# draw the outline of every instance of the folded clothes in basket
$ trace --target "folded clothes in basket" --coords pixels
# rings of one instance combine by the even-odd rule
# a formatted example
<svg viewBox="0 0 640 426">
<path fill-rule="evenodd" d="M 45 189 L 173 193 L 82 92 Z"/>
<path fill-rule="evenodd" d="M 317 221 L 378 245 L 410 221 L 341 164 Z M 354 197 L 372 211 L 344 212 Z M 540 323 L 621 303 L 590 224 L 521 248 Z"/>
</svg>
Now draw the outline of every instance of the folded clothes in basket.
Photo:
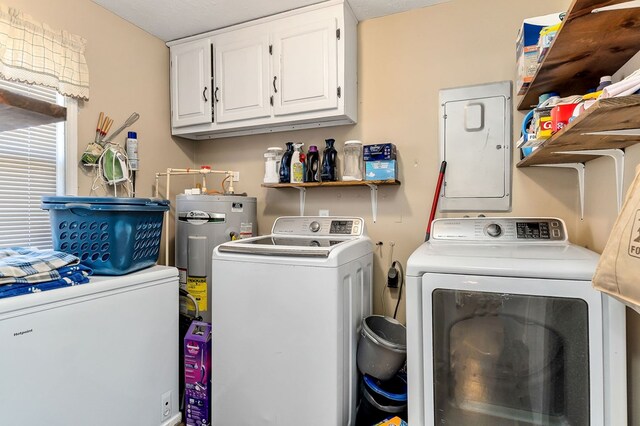
<svg viewBox="0 0 640 426">
<path fill-rule="evenodd" d="M 91 269 L 79 264 L 79 260 L 76 256 L 52 250 L 39 250 L 30 248 L 16 247 L 0 249 L 0 287 L 9 284 L 30 284 L 50 282 L 62 279 L 75 273 L 79 273 L 85 276 L 91 275 Z"/>
</svg>

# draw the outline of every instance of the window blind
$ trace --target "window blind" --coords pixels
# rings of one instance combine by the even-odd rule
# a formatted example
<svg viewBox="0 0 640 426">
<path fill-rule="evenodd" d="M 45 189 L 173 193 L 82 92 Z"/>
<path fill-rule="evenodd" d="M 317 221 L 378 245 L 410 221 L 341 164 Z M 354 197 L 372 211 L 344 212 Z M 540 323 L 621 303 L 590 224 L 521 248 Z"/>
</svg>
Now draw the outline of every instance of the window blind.
<svg viewBox="0 0 640 426">
<path fill-rule="evenodd" d="M 48 212 L 40 208 L 42 195 L 56 195 L 58 178 L 58 151 L 65 145 L 59 141 L 57 124 L 50 124 L 11 131 L 0 132 L 0 248 L 16 246 L 28 246 L 42 249 L 53 248 Z M 57 103 L 57 95 L 55 90 L 39 86 L 32 86 L 0 80 L 0 87 L 52 103 Z"/>
</svg>

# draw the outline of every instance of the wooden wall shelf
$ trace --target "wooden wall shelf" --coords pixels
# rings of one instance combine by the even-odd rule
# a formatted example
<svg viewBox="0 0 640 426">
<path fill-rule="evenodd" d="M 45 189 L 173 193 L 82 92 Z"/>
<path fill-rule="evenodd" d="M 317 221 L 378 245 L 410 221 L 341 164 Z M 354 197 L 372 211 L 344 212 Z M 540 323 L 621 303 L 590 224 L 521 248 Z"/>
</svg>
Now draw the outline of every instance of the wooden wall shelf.
<svg viewBox="0 0 640 426">
<path fill-rule="evenodd" d="M 402 183 L 398 180 L 378 180 L 374 181 L 346 181 L 324 182 L 293 183 L 262 184 L 263 187 L 270 188 L 300 188 L 323 187 L 339 187 L 362 186 L 366 186 L 373 185 L 377 186 L 386 185 L 399 185 Z"/>
<path fill-rule="evenodd" d="M 66 120 L 66 108 L 55 104 L 33 98 L 3 89 L 0 89 L 0 132 L 41 125 L 54 123 Z"/>
<path fill-rule="evenodd" d="M 537 105 L 539 95 L 553 91 L 557 92 L 562 96 L 579 95 L 598 85 L 600 76 L 613 74 L 640 50 L 640 8 L 632 8 L 591 14 L 592 9 L 626 2 L 626 0 L 574 0 L 552 45 L 537 72 L 532 83 L 518 105 L 518 110 L 528 110 Z"/>
<path fill-rule="evenodd" d="M 587 162 L 596 158 L 596 156 L 575 154 L 556 154 L 562 151 L 597 150 L 604 149 L 620 149 L 640 142 L 640 131 L 629 135 L 589 135 L 588 133 L 617 130 L 640 129 L 640 95 L 633 95 L 625 97 L 602 99 L 588 109 L 562 130 L 548 139 L 531 154 L 518 163 L 516 167 L 524 167 L 542 164 L 577 163 Z"/>
<path fill-rule="evenodd" d="M 371 193 L 371 199 L 372 217 L 374 224 L 377 220 L 377 187 L 385 185 L 399 185 L 402 183 L 398 180 L 378 180 L 374 181 L 346 181 L 302 183 L 289 183 L 267 184 L 262 184 L 263 187 L 270 188 L 296 188 L 299 192 L 300 198 L 299 202 L 300 216 L 304 216 L 304 210 L 307 188 L 318 187 L 350 187 L 365 186 L 369 188 Z"/>
</svg>

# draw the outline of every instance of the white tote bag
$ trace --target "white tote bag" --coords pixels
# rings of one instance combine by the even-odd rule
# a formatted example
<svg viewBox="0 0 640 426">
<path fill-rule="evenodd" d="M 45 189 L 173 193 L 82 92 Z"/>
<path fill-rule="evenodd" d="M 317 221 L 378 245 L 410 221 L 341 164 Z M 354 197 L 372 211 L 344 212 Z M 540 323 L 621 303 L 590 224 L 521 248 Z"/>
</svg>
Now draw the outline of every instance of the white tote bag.
<svg viewBox="0 0 640 426">
<path fill-rule="evenodd" d="M 634 180 L 626 195 L 625 202 L 613 228 L 604 250 L 600 258 L 593 280 L 593 285 L 596 289 L 606 293 L 619 300 L 640 313 L 640 167 L 637 167 Z"/>
</svg>

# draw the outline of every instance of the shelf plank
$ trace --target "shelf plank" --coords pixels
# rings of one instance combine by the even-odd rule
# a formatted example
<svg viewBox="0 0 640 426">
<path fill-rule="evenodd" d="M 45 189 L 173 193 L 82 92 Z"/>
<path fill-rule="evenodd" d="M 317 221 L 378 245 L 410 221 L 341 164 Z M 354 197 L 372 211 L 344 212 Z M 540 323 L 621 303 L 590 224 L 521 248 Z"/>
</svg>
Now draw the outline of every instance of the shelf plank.
<svg viewBox="0 0 640 426">
<path fill-rule="evenodd" d="M 623 9 L 592 14 L 592 9 L 625 2 L 627 0 L 574 0 L 553 43 L 527 91 L 518 104 L 518 110 L 527 110 L 538 104 L 539 95 L 552 91 L 558 92 L 561 96 L 580 95 L 597 86 L 601 76 L 613 74 L 640 50 L 640 8 Z"/>
<path fill-rule="evenodd" d="M 399 185 L 402 183 L 398 180 L 378 180 L 374 181 L 345 181 L 323 182 L 292 183 L 262 184 L 262 187 L 269 188 L 296 188 L 300 187 L 304 188 L 317 187 L 343 187 L 362 186 L 366 186 L 369 184 L 380 186 L 387 185 Z"/>
<path fill-rule="evenodd" d="M 572 162 L 584 162 L 592 160 L 598 157 L 576 154 L 556 154 L 560 151 L 567 151 L 623 148 L 640 142 L 640 136 L 634 135 L 586 135 L 585 133 L 596 132 L 606 130 L 640 129 L 640 95 L 632 95 L 625 97 L 602 99 L 588 109 L 562 130 L 547 140 L 531 154 L 518 163 L 516 167 L 525 167 L 540 164 L 554 164 Z"/>
<path fill-rule="evenodd" d="M 66 120 L 66 108 L 61 106 L 6 90 L 0 88 L 0 132 L 5 131 L 53 123 Z"/>
</svg>

